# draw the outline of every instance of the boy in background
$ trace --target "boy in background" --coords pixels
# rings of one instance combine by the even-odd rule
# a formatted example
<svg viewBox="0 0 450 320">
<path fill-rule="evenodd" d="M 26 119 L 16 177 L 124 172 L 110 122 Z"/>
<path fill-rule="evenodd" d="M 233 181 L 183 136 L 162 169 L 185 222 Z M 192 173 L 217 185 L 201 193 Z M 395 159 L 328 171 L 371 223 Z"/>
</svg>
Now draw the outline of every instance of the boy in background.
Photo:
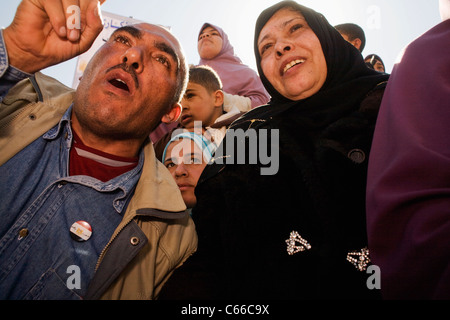
<svg viewBox="0 0 450 320">
<path fill-rule="evenodd" d="M 362 53 L 365 47 L 366 43 L 366 39 L 364 30 L 358 25 L 353 23 L 343 23 L 345 24 L 340 24 L 335 26 L 336 30 L 340 33 L 345 40 L 350 43 Z"/>
<path fill-rule="evenodd" d="M 186 92 L 181 102 L 183 109 L 180 117 L 178 127 L 168 133 L 155 143 L 155 150 L 157 158 L 163 161 L 162 154 L 167 144 L 173 135 L 179 134 L 182 130 L 203 134 L 213 142 L 218 147 L 224 138 L 227 128 L 232 122 L 243 114 L 238 108 L 234 107 L 228 112 L 224 112 L 223 108 L 224 98 L 224 94 L 222 88 L 222 83 L 219 76 L 211 67 L 205 66 L 191 66 L 189 72 L 189 81 Z M 196 132 L 200 130 L 201 128 L 202 132 Z"/>
</svg>

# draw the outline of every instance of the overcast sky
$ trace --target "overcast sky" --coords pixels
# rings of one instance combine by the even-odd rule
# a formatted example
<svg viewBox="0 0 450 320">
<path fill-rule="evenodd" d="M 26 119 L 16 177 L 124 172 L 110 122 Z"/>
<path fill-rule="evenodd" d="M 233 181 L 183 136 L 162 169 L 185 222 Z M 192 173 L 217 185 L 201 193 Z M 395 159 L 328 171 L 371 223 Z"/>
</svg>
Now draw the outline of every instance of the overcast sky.
<svg viewBox="0 0 450 320">
<path fill-rule="evenodd" d="M 249 66 L 256 69 L 253 51 L 253 38 L 255 22 L 261 11 L 273 4 L 278 3 L 278 0 L 145 0 L 108 0 L 102 5 L 102 10 L 112 13 L 133 18 L 151 23 L 160 24 L 171 27 L 172 32 L 180 41 L 186 53 L 189 63 L 196 64 L 199 60 L 197 49 L 197 36 L 200 28 L 205 21 L 222 27 L 228 35 L 237 55 Z M 410 42 L 440 22 L 438 0 L 304 0 L 298 2 L 324 14 L 332 25 L 349 22 L 358 24 L 366 31 L 367 43 L 363 55 L 375 53 L 381 56 L 390 72 L 400 51 Z M 56 78 L 68 86 L 72 85 L 76 64 L 76 58 L 65 63 L 45 70 L 43 72 Z M 5 28 L 13 19 L 19 0 L 1 0 L 0 25 Z"/>
</svg>

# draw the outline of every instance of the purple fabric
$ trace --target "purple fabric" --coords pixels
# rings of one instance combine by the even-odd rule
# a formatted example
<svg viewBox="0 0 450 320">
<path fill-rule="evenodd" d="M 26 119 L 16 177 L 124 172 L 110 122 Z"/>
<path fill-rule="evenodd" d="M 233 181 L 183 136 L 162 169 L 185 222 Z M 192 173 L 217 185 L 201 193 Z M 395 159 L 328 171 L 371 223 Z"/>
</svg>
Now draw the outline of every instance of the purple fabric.
<svg viewBox="0 0 450 320">
<path fill-rule="evenodd" d="M 214 59 L 200 59 L 199 65 L 207 65 L 213 68 L 219 75 L 223 84 L 223 90 L 230 94 L 243 96 L 251 98 L 252 103 L 252 107 L 255 107 L 266 104 L 271 98 L 265 89 L 258 75 L 253 69 L 242 63 L 241 59 L 235 55 L 233 46 L 231 44 L 226 33 L 221 28 L 209 23 L 205 23 L 200 30 L 199 35 L 204 28 L 210 26 L 218 31 L 223 40 L 223 44 L 222 49 Z"/>
<path fill-rule="evenodd" d="M 408 46 L 400 62 L 394 68 L 385 93 L 380 111 L 372 148 L 369 164 L 367 196 L 367 216 L 369 245 L 372 262 L 381 268 L 381 288 L 384 299 L 450 299 L 450 19 L 436 26 Z"/>
</svg>

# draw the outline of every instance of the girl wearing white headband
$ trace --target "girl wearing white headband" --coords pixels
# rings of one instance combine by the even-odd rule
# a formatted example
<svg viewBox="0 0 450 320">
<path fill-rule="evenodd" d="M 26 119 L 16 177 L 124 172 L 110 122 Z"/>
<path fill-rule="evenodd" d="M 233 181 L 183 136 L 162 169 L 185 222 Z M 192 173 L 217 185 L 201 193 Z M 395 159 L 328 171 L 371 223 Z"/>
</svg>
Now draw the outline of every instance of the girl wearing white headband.
<svg viewBox="0 0 450 320">
<path fill-rule="evenodd" d="M 174 178 L 181 192 L 186 205 L 189 209 L 196 205 L 196 197 L 194 191 L 201 173 L 211 158 L 216 148 L 215 144 L 203 136 L 193 132 L 185 132 L 175 136 L 169 141 L 164 150 L 162 159 L 165 166 L 167 167 Z"/>
</svg>

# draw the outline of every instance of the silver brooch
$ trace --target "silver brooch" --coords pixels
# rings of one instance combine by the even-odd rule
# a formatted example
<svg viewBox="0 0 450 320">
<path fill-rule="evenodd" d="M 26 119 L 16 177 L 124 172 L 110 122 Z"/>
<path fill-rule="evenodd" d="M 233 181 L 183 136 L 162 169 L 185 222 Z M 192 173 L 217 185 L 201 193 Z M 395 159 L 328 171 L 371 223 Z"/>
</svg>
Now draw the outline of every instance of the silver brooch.
<svg viewBox="0 0 450 320">
<path fill-rule="evenodd" d="M 290 234 L 290 238 L 286 240 L 285 240 L 287 244 L 287 254 L 292 255 L 296 253 L 311 249 L 311 245 L 308 242 L 308 241 L 302 238 L 297 231 L 292 231 Z M 300 244 L 301 245 L 296 245 L 296 244 Z"/>
<path fill-rule="evenodd" d="M 369 257 L 369 249 L 366 247 L 358 251 L 353 251 L 348 253 L 347 256 L 347 261 L 348 261 L 354 265 L 359 271 L 364 271 L 366 270 L 368 265 L 371 261 Z"/>
</svg>

